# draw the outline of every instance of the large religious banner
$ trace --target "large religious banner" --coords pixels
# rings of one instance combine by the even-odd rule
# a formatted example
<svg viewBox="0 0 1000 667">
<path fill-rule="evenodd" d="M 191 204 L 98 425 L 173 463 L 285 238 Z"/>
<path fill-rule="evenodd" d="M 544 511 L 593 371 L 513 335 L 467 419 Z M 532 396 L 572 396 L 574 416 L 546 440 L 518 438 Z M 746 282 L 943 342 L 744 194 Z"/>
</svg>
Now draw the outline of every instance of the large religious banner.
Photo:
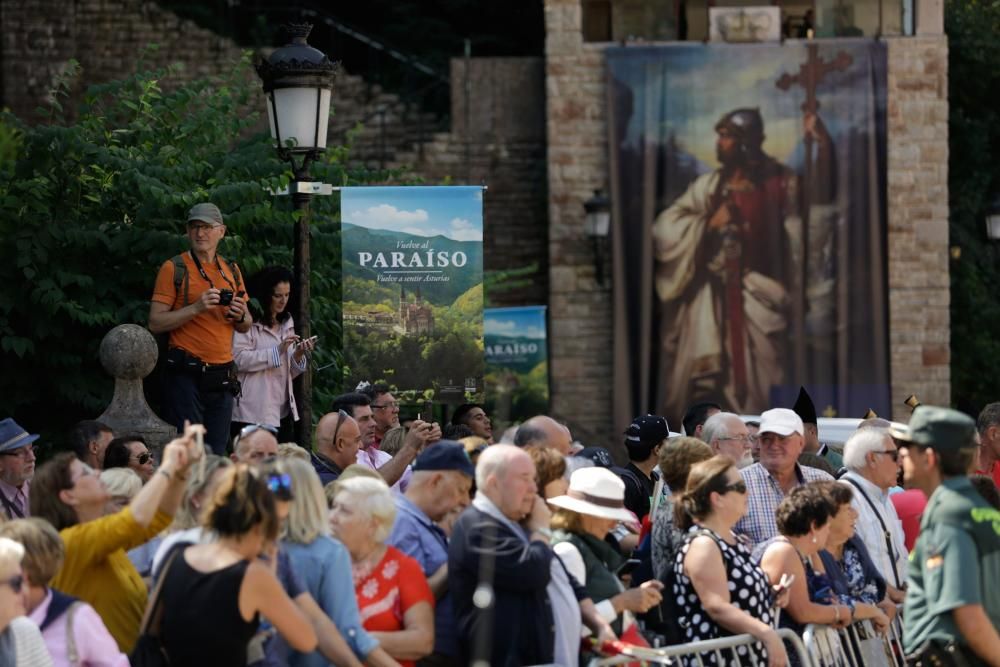
<svg viewBox="0 0 1000 667">
<path fill-rule="evenodd" d="M 343 346 L 346 389 L 351 389 L 361 381 L 388 383 L 405 400 L 456 403 L 481 399 L 484 369 L 483 306 L 482 187 L 406 187 L 347 187 L 341 190 L 343 282 Z"/>
<path fill-rule="evenodd" d="M 646 410 L 662 414 L 678 425 L 687 405 L 710 400 L 737 414 L 757 414 L 770 407 L 791 407 L 801 385 L 809 390 L 820 414 L 860 418 L 868 408 L 890 415 L 886 259 L 885 44 L 868 40 L 810 40 L 777 44 L 711 45 L 687 43 L 654 47 L 625 47 L 608 49 L 609 123 L 615 259 L 615 417 L 619 424 Z"/>
<path fill-rule="evenodd" d="M 549 386 L 546 306 L 525 306 L 525 307 L 491 308 L 485 310 L 484 321 L 486 372 L 485 380 L 486 390 L 485 407 L 493 422 L 495 430 L 549 411 Z"/>
</svg>

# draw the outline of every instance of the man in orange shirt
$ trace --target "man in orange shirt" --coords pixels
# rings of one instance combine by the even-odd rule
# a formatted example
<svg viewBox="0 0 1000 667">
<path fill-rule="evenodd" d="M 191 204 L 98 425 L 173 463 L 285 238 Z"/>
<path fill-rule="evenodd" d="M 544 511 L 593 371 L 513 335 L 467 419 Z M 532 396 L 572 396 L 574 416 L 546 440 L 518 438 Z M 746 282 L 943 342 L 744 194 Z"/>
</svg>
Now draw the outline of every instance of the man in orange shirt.
<svg viewBox="0 0 1000 667">
<path fill-rule="evenodd" d="M 977 418 L 977 430 L 980 438 L 978 462 L 975 474 L 990 476 L 1000 488 L 1000 402 L 993 402 L 984 407 Z"/>
<path fill-rule="evenodd" d="M 232 355 L 232 331 L 246 332 L 252 324 L 239 267 L 217 255 L 217 247 L 227 231 L 219 208 L 210 202 L 193 206 L 188 214 L 187 233 L 192 249 L 163 263 L 157 276 L 149 312 L 149 329 L 155 334 L 169 332 L 163 406 L 166 419 L 182 432 L 185 420 L 203 424 L 207 430 L 205 440 L 216 454 L 225 455 L 230 425 L 234 395 L 240 391 Z"/>
</svg>

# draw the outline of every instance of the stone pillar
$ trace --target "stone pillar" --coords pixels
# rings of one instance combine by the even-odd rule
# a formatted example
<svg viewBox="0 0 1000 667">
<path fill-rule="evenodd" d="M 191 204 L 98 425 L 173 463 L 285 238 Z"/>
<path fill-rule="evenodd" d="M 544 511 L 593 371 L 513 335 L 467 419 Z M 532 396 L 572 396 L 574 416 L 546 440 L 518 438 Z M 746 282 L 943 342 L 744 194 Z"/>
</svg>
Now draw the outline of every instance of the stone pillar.
<svg viewBox="0 0 1000 667">
<path fill-rule="evenodd" d="M 890 350 L 893 419 L 908 421 L 910 411 L 902 402 L 913 393 L 925 404 L 950 405 L 950 302 L 948 204 L 948 39 L 942 34 L 937 36 L 888 38 L 887 146 L 888 168 L 887 203 L 888 214 Z"/>
<path fill-rule="evenodd" d="M 146 328 L 133 324 L 122 324 L 109 331 L 102 341 L 99 352 L 100 360 L 106 371 L 115 378 L 115 390 L 111 403 L 97 420 L 112 428 L 116 434 L 139 434 L 145 438 L 150 449 L 158 454 L 164 445 L 177 435 L 176 429 L 156 415 L 149 406 L 143 392 L 143 380 L 155 367 L 158 355 L 157 345 L 153 336 Z"/>
<path fill-rule="evenodd" d="M 551 413 L 555 418 L 566 421 L 576 437 L 587 444 L 607 446 L 621 458 L 625 455 L 621 433 L 627 425 L 612 425 L 611 383 L 612 373 L 612 307 L 610 287 L 597 284 L 592 244 L 584 231 L 584 203 L 596 189 L 608 189 L 605 44 L 583 43 L 581 0 L 545 0 L 549 213 L 549 247 L 550 367 L 552 390 Z M 603 259 L 610 274 L 610 253 Z"/>
</svg>

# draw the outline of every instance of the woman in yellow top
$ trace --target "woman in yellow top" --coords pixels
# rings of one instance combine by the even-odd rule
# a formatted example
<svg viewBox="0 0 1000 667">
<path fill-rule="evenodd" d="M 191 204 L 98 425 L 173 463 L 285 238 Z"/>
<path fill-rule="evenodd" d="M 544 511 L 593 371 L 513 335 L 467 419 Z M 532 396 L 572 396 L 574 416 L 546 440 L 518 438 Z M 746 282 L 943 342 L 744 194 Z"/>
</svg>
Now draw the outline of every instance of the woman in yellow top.
<svg viewBox="0 0 1000 667">
<path fill-rule="evenodd" d="M 204 427 L 196 425 L 186 428 L 184 436 L 174 440 L 164 447 L 161 466 L 127 507 L 113 514 L 104 514 L 109 495 L 96 472 L 70 453 L 61 453 L 37 470 L 33 481 L 30 502 L 31 515 L 47 520 L 58 530 L 65 545 L 65 560 L 51 583 L 52 587 L 64 593 L 77 597 L 93 606 L 124 653 L 130 653 L 137 639 L 141 620 L 147 600 L 147 588 L 125 552 L 146 542 L 168 526 L 180 503 L 190 465 L 204 455 L 204 449 L 196 443 L 195 436 Z"/>
</svg>

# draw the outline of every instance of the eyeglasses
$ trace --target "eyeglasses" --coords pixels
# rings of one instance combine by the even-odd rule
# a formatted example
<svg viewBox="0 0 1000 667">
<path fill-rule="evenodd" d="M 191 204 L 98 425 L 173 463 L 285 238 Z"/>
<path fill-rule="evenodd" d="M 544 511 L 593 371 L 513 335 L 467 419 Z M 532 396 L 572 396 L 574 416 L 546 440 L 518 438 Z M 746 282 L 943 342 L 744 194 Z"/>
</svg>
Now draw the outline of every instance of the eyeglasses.
<svg viewBox="0 0 1000 667">
<path fill-rule="evenodd" d="M 755 439 L 755 437 L 748 434 L 743 434 L 745 435 L 720 437 L 716 438 L 716 440 L 725 441 L 735 441 L 747 443 L 753 442 Z"/>
<path fill-rule="evenodd" d="M 39 450 L 38 446 L 26 446 L 13 450 L 0 452 L 0 455 L 15 457 L 28 458 L 28 453 L 30 452 L 32 456 L 36 457 Z"/>
<path fill-rule="evenodd" d="M 373 404 L 370 406 L 374 409 L 399 409 L 399 403 L 395 401 L 382 404 L 379 405 Z"/>
<path fill-rule="evenodd" d="M 885 450 L 883 451 L 877 451 L 872 453 L 877 454 L 882 454 L 890 457 L 893 462 L 898 462 L 899 454 L 898 450 Z"/>
<path fill-rule="evenodd" d="M 725 484 L 720 492 L 724 495 L 730 492 L 736 492 L 742 494 L 746 494 L 748 489 L 745 481 L 741 480 L 730 484 Z"/>
<path fill-rule="evenodd" d="M 6 585 L 10 587 L 15 594 L 21 593 L 22 588 L 24 581 L 23 575 L 19 574 L 5 580 L 0 580 L 0 585 Z"/>
<path fill-rule="evenodd" d="M 136 459 L 139 465 L 144 465 L 152 460 L 153 456 L 149 451 L 137 455 Z"/>
<path fill-rule="evenodd" d="M 267 478 L 267 485 L 269 490 L 274 494 L 277 499 L 285 501 L 293 500 L 291 476 L 287 473 L 270 473 Z"/>
</svg>

